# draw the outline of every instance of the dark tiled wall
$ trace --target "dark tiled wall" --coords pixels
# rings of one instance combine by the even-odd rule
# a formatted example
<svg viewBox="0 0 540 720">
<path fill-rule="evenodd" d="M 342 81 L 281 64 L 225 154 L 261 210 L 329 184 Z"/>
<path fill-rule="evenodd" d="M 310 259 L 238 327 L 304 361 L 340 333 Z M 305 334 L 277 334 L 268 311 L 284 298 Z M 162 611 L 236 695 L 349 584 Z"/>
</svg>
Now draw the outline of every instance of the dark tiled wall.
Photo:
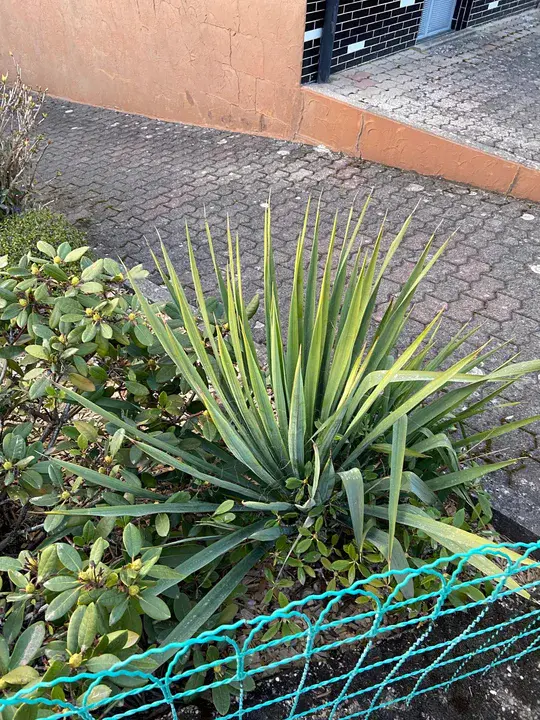
<svg viewBox="0 0 540 720">
<path fill-rule="evenodd" d="M 323 28 L 326 0 L 308 0 L 307 4 L 306 21 L 306 38 L 304 44 L 304 49 L 302 73 L 302 82 L 308 82 L 316 80 L 318 66 L 320 47 L 320 35 Z M 312 35 L 317 36 L 313 39 L 310 39 Z"/>
<path fill-rule="evenodd" d="M 469 27 L 481 24 L 536 7 L 538 0 L 499 0 L 497 7 L 488 7 L 494 4 L 489 0 L 473 0 L 470 3 L 470 10 L 466 22 L 465 27 Z"/>
<path fill-rule="evenodd" d="M 332 61 L 332 72 L 336 72 L 375 58 L 401 50 L 414 44 L 420 23 L 423 0 L 416 0 L 411 4 L 401 8 L 401 0 L 393 0 L 385 2 L 378 0 L 357 0 L 340 5 Z M 352 49 L 359 43 L 364 43 L 364 48 L 356 50 Z"/>
<path fill-rule="evenodd" d="M 368 60 L 403 49 L 414 44 L 420 23 L 423 0 L 405 0 L 408 4 L 402 8 L 401 0 L 347 0 L 340 2 L 337 22 L 332 63 L 332 73 L 363 63 Z M 308 0 L 307 9 L 306 39 L 304 49 L 304 59 L 302 77 L 302 82 L 310 82 L 316 80 L 320 42 L 320 38 L 311 38 L 314 32 L 319 34 L 323 24 L 325 0 Z M 359 43 L 363 43 L 363 47 L 357 50 L 353 47 Z"/>
<path fill-rule="evenodd" d="M 403 49 L 415 44 L 420 23 L 424 0 L 340 0 L 333 54 L 331 72 L 336 72 Z M 454 29 L 461 29 L 535 7 L 538 0 L 500 0 L 497 7 L 489 9 L 490 0 L 458 0 L 454 18 Z M 302 74 L 302 82 L 312 82 L 316 80 L 326 0 L 307 0 L 306 33 Z M 353 47 L 358 43 L 364 43 L 358 50 Z"/>
</svg>

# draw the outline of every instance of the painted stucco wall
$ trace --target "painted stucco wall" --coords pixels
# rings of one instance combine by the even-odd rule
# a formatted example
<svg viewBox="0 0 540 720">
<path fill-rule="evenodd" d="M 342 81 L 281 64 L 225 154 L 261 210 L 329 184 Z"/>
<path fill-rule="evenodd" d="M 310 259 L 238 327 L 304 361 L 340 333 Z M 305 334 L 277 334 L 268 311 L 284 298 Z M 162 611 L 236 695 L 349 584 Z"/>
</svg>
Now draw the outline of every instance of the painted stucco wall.
<svg viewBox="0 0 540 720">
<path fill-rule="evenodd" d="M 0 0 L 0 68 L 10 67 L 9 51 L 13 52 L 23 69 L 26 81 L 47 88 L 52 95 L 92 104 L 183 122 L 267 134 L 279 137 L 291 137 L 298 119 L 300 98 L 299 87 L 302 58 L 306 0 Z"/>
</svg>

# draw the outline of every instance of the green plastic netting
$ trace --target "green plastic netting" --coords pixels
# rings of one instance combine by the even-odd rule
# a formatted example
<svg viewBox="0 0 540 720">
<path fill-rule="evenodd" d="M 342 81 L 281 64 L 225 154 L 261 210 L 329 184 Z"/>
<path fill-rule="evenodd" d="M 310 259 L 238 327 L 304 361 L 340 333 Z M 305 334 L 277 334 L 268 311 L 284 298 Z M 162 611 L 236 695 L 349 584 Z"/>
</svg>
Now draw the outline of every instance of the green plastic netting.
<svg viewBox="0 0 540 720">
<path fill-rule="evenodd" d="M 341 591 L 312 595 L 265 616 L 241 620 L 185 641 L 149 650 L 96 673 L 81 673 L 28 687 L 0 700 L 1 718 L 11 718 L 17 708 L 17 720 L 81 718 L 87 720 L 106 717 L 113 720 L 130 717 L 182 717 L 189 703 L 220 688 L 232 691 L 225 719 L 281 718 L 288 720 L 303 718 L 375 718 L 379 709 L 412 700 L 417 696 L 485 672 L 501 664 L 517 661 L 540 648 L 539 562 L 534 559 L 540 548 L 539 543 L 487 545 L 479 549 L 441 559 L 418 569 L 375 575 Z M 486 578 L 470 573 L 470 561 L 481 563 L 489 558 L 500 570 Z M 203 656 L 209 645 L 219 649 L 219 658 L 193 667 L 193 655 Z M 407 599 L 401 592 L 412 580 L 427 592 Z M 382 599 L 375 593 L 377 586 L 393 577 L 395 589 Z M 522 554 L 520 560 L 510 556 L 511 549 Z M 298 632 L 285 632 L 293 626 Z"/>
</svg>

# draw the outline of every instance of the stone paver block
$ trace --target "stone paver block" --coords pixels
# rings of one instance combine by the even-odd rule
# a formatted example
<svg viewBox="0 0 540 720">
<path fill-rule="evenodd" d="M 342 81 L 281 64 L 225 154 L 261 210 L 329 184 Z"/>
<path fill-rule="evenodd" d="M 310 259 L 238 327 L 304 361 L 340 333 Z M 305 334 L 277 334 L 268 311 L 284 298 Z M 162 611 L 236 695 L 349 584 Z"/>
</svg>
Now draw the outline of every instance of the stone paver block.
<svg viewBox="0 0 540 720">
<path fill-rule="evenodd" d="M 503 293 L 498 293 L 494 299 L 486 303 L 482 312 L 487 316 L 498 321 L 506 321 L 511 319 L 514 311 L 520 310 L 521 303 L 517 298 L 509 296 Z"/>
</svg>

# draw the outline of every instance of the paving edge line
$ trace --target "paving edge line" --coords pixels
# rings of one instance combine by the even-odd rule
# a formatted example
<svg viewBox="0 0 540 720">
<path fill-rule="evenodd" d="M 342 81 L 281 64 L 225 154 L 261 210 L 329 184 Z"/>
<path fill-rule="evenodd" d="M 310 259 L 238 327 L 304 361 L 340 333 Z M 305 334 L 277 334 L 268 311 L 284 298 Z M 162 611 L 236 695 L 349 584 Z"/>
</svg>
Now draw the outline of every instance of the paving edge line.
<svg viewBox="0 0 540 720">
<path fill-rule="evenodd" d="M 540 170 L 487 152 L 396 120 L 382 116 L 309 87 L 302 87 L 303 105 L 300 120 L 293 139 L 310 144 L 322 144 L 334 151 L 343 152 L 360 159 L 466 184 L 497 193 L 535 202 L 540 202 Z"/>
</svg>

